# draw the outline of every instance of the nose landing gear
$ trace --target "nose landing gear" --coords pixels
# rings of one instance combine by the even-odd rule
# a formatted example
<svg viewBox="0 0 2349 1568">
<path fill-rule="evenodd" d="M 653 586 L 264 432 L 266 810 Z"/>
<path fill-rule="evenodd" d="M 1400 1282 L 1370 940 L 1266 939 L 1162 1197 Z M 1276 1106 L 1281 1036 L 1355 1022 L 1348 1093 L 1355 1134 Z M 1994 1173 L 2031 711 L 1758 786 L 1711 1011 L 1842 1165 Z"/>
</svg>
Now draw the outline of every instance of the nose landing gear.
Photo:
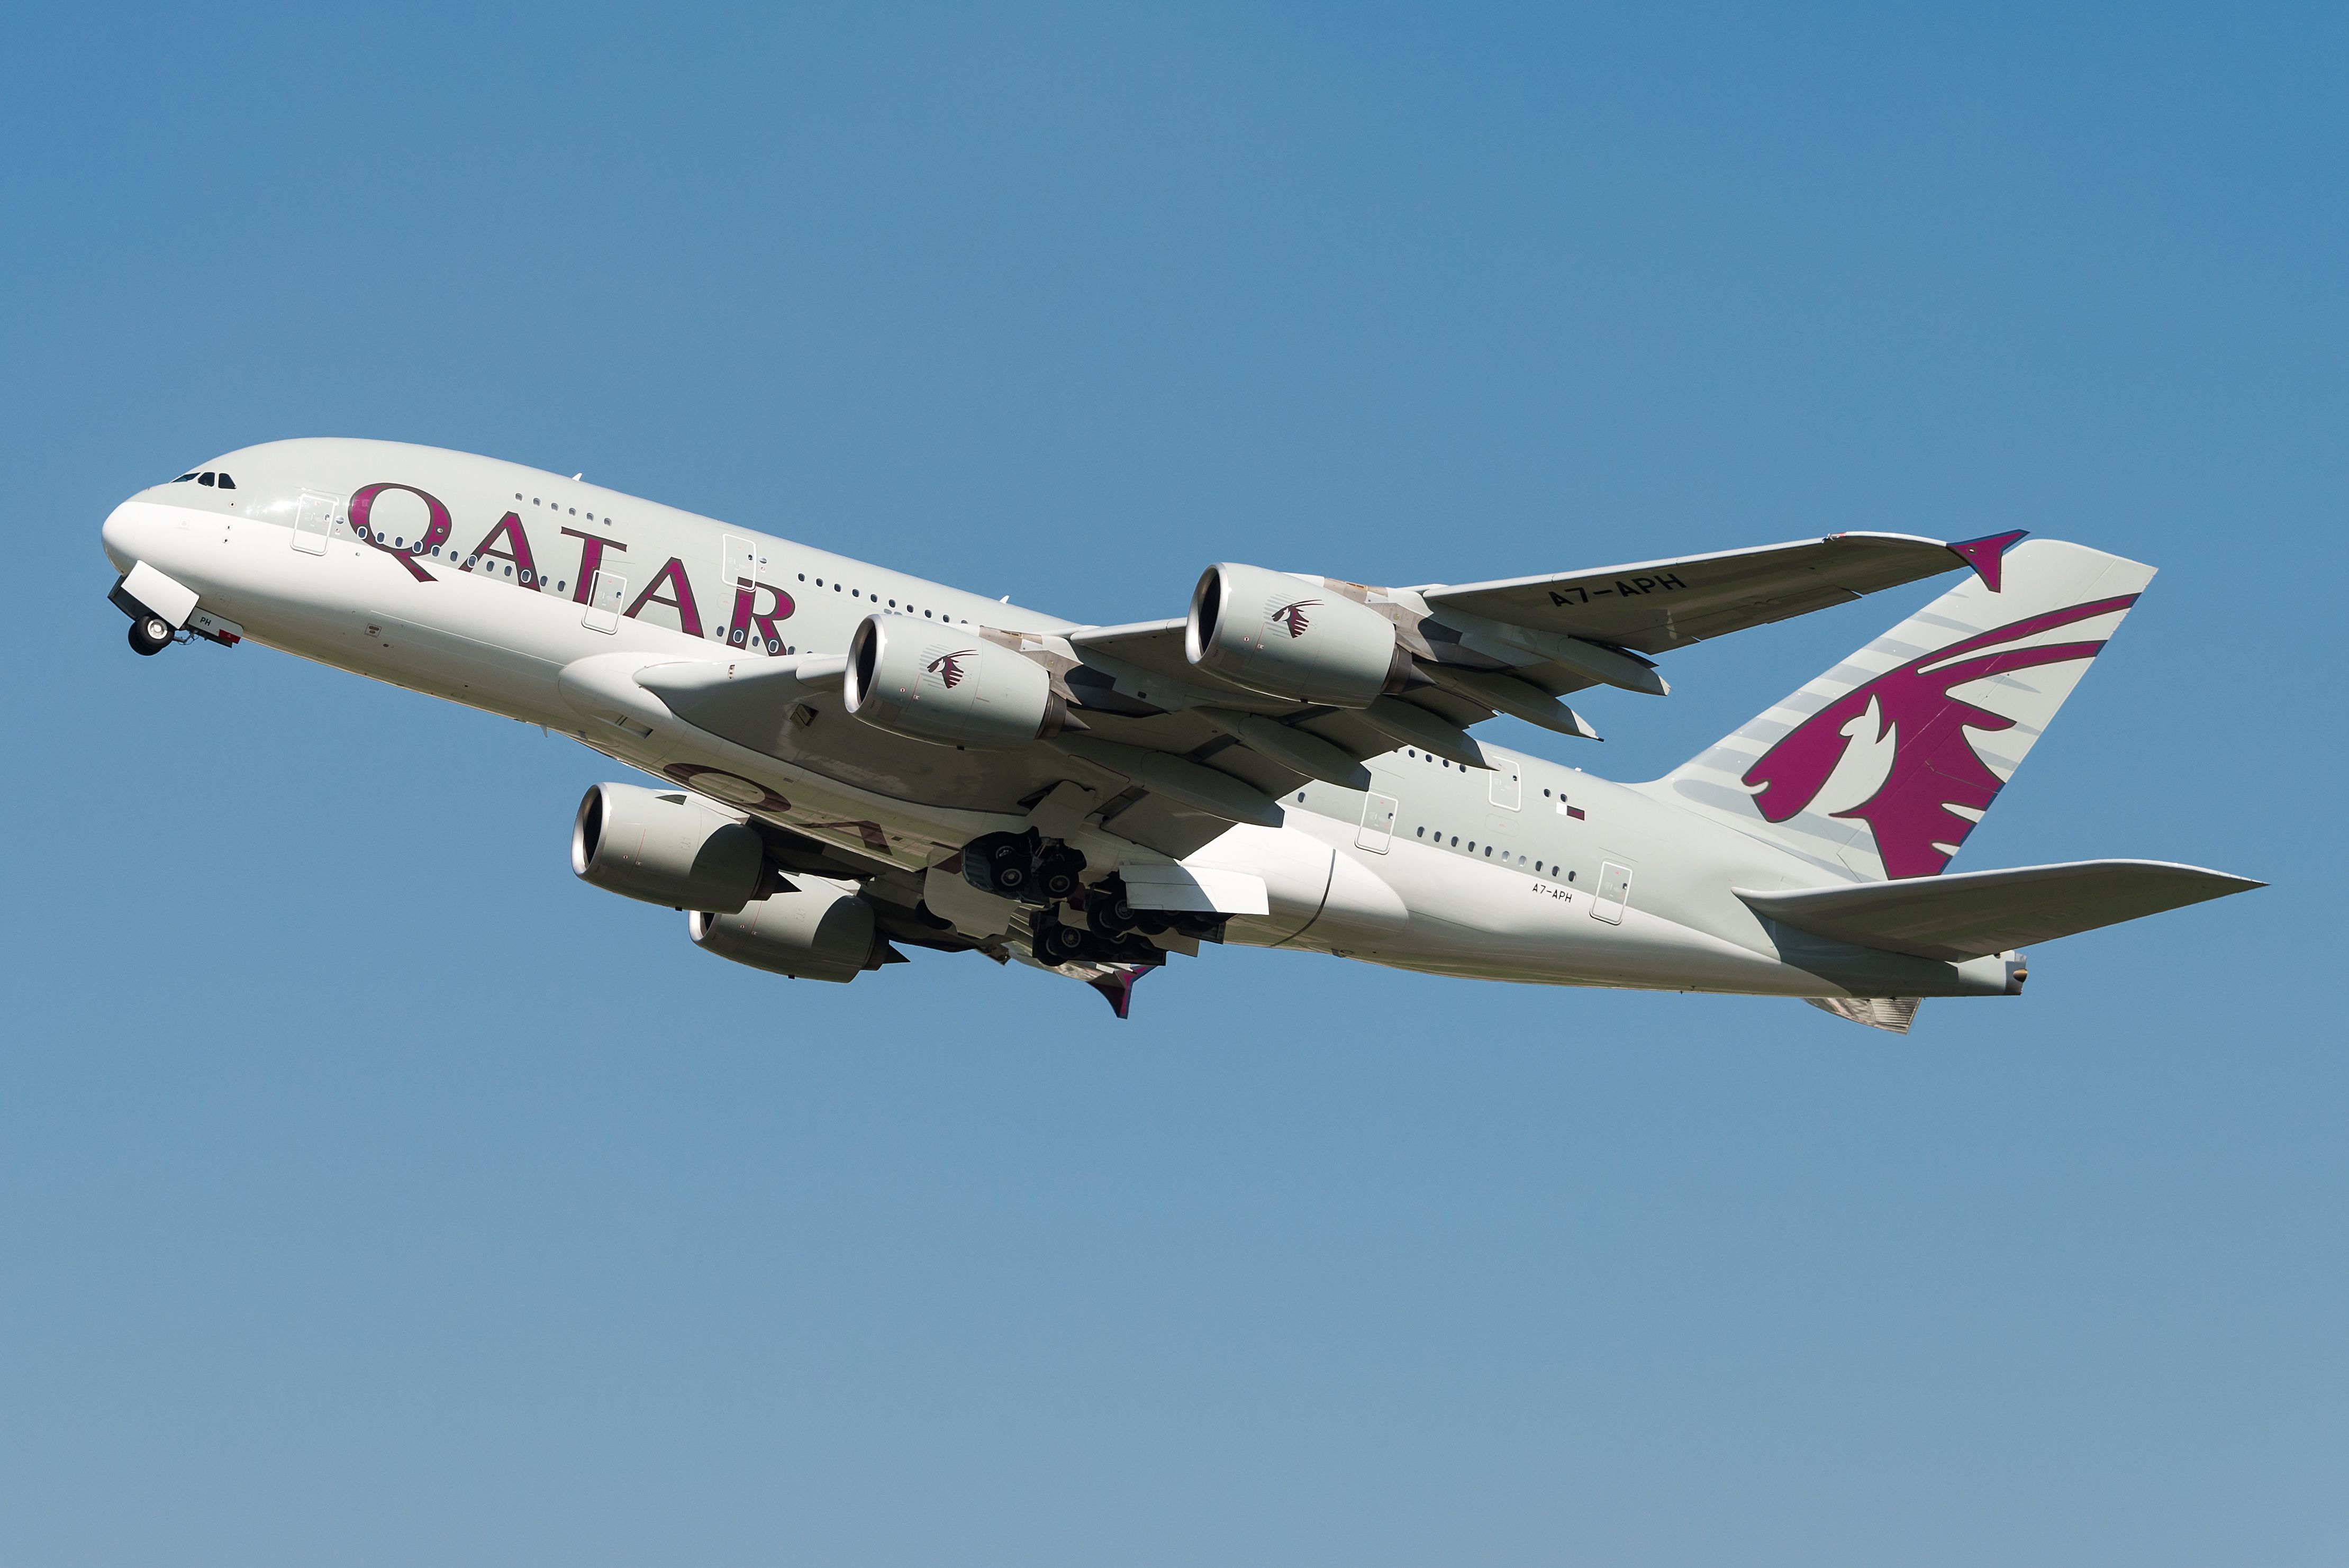
<svg viewBox="0 0 2349 1568">
<path fill-rule="evenodd" d="M 129 630 L 129 643 L 134 651 L 143 656 L 153 656 L 177 639 L 174 628 L 160 617 L 150 613 L 134 618 Z"/>
</svg>

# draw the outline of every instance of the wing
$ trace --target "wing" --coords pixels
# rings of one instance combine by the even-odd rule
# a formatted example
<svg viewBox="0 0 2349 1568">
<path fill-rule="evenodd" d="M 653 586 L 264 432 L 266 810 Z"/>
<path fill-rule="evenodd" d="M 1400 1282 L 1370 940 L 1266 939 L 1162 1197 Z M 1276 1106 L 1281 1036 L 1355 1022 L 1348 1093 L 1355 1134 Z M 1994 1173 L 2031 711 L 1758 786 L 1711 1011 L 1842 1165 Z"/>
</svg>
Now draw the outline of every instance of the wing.
<svg viewBox="0 0 2349 1568">
<path fill-rule="evenodd" d="M 1846 533 L 1817 539 L 1556 575 L 1464 585 L 1432 585 L 1416 589 L 1439 614 L 1450 609 L 1485 619 L 1651 654 L 1836 605 L 1973 563 L 1970 550 L 1987 543 L 2010 544 L 2021 535 L 1954 545 L 1919 536 L 1880 533 Z"/>
<path fill-rule="evenodd" d="M 1394 618 L 1413 655 L 1410 685 L 1358 709 L 1313 706 L 1260 695 L 1188 662 L 1185 651 L 1185 620 L 1170 619 L 1071 630 L 1064 637 L 1075 664 L 1065 676 L 1089 734 L 1057 742 L 1069 753 L 1119 768 L 1143 789 L 1187 799 L 1196 808 L 1229 821 L 1262 820 L 1271 803 L 1216 799 L 1217 784 L 1186 768 L 1127 754 L 1136 748 L 1240 779 L 1260 797 L 1277 795 L 1306 777 L 1365 788 L 1365 759 L 1413 746 L 1468 767 L 1491 765 L 1468 727 L 1504 712 L 1568 736 L 1597 739 L 1595 731 L 1558 698 L 1599 683 L 1660 694 L 1669 690 L 1644 655 L 1839 603 L 1976 562 L 1982 544 L 2002 545 L 2020 535 L 1960 546 L 1907 535 L 1848 535 L 1627 566 L 1483 584 L 1383 590 L 1328 583 Z"/>
</svg>

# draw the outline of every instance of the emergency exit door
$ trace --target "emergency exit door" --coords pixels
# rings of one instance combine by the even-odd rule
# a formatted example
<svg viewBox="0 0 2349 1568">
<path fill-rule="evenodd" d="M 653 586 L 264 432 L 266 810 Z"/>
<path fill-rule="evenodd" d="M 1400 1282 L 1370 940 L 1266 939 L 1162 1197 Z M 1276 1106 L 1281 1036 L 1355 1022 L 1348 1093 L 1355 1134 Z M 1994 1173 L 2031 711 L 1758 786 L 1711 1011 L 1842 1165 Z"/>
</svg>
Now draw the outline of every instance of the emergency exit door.
<svg viewBox="0 0 2349 1568">
<path fill-rule="evenodd" d="M 758 582 L 761 563 L 755 540 L 748 537 L 730 534 L 723 536 L 723 557 L 719 580 L 723 587 L 728 588 Z"/>
<path fill-rule="evenodd" d="M 1628 903 L 1628 895 L 1633 874 L 1631 867 L 1612 862 L 1604 862 L 1601 868 L 1590 911 L 1593 918 L 1615 925 L 1621 924 Z"/>
<path fill-rule="evenodd" d="M 627 583 L 625 578 L 599 571 L 594 576 L 590 596 L 582 618 L 585 628 L 606 633 L 616 633 L 626 599 Z"/>
<path fill-rule="evenodd" d="M 300 495 L 295 527 L 291 540 L 294 548 L 304 553 L 323 556 L 327 552 L 330 533 L 340 502 L 333 496 L 305 491 Z"/>
</svg>

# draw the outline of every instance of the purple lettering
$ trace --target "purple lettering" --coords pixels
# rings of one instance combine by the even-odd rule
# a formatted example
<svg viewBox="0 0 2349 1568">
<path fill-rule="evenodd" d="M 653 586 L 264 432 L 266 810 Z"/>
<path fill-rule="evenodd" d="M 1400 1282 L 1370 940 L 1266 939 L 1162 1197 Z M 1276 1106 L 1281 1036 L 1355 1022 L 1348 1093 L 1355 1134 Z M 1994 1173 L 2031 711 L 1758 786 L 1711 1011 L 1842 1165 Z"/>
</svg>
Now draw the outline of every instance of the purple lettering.
<svg viewBox="0 0 2349 1568">
<path fill-rule="evenodd" d="M 361 541 L 398 560 L 418 581 L 428 582 L 438 580 L 418 564 L 415 556 L 447 543 L 451 526 L 450 513 L 440 501 L 418 488 L 397 483 L 381 483 L 362 488 L 352 497 L 347 508 L 349 524 Z M 376 500 L 387 491 L 402 491 L 419 498 L 428 509 L 428 525 L 423 536 L 398 547 L 380 537 L 369 522 Z"/>
<path fill-rule="evenodd" d="M 535 574 L 535 565 L 526 535 L 517 514 L 508 511 L 470 555 L 484 559 L 503 559 L 512 564 L 518 572 Z M 512 547 L 510 551 L 492 548 L 501 535 L 505 536 Z"/>
<path fill-rule="evenodd" d="M 573 595 L 574 602 L 584 605 L 590 601 L 593 578 L 599 569 L 602 554 L 607 548 L 625 553 L 627 547 L 626 544 L 564 527 L 562 535 L 582 539 L 582 555 Z"/>
<path fill-rule="evenodd" d="M 625 612 L 627 618 L 636 618 L 648 604 L 665 605 L 677 611 L 681 630 L 687 635 L 699 638 L 703 629 L 687 575 L 681 560 L 672 556 Z M 656 593 L 666 583 L 674 590 L 671 596 L 662 597 Z"/>
<path fill-rule="evenodd" d="M 728 640 L 731 646 L 745 647 L 751 627 L 757 627 L 761 640 L 770 653 L 780 653 L 783 644 L 775 622 L 792 616 L 795 607 L 788 593 L 773 586 L 738 578 Z M 756 609 L 756 597 L 761 590 L 771 597 L 773 602 L 763 614 Z"/>
</svg>

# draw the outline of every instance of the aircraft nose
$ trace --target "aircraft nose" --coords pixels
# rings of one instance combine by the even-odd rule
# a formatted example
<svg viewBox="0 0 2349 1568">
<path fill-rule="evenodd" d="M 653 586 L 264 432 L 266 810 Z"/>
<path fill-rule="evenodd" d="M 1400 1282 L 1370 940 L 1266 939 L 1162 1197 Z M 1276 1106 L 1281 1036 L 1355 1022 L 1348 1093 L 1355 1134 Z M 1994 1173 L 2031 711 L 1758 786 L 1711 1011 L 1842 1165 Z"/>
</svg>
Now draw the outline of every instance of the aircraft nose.
<svg viewBox="0 0 2349 1568">
<path fill-rule="evenodd" d="M 116 507 L 102 524 L 101 538 L 105 554 L 118 573 L 128 572 L 131 566 L 143 557 L 141 537 L 147 531 L 141 507 L 134 502 L 127 502 Z"/>
</svg>

